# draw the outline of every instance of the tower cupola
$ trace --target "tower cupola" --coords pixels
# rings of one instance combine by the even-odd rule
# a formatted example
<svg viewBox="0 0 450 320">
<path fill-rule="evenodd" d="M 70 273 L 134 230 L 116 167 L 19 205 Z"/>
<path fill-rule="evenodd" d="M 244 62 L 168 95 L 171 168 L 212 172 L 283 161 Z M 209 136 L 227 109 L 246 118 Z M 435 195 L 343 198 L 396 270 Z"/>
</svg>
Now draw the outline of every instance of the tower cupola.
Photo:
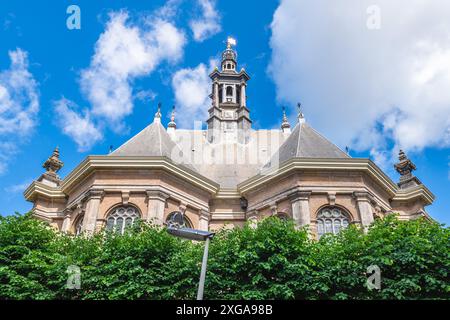
<svg viewBox="0 0 450 320">
<path fill-rule="evenodd" d="M 237 60 L 237 52 L 231 47 L 236 45 L 236 41 L 234 38 L 228 37 L 227 42 L 227 46 L 225 50 L 223 51 L 222 56 L 222 72 L 236 72 Z"/>
</svg>

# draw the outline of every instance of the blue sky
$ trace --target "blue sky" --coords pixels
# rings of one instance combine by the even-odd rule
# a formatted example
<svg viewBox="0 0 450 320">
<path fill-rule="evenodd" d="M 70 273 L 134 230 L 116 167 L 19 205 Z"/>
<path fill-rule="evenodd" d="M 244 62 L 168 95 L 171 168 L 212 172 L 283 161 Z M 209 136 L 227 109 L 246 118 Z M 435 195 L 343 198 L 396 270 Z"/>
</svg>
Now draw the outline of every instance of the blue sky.
<svg viewBox="0 0 450 320">
<path fill-rule="evenodd" d="M 203 95 L 208 89 L 207 75 L 219 57 L 228 35 L 236 38 L 239 64 L 252 76 L 248 86 L 248 103 L 255 126 L 261 128 L 275 128 L 281 124 L 281 105 L 287 106 L 290 119 L 294 119 L 296 101 L 302 101 L 308 122 L 341 147 L 349 146 L 353 157 L 370 157 L 397 182 L 398 176 L 392 169 L 399 148 L 405 149 L 418 168 L 415 173 L 438 198 L 428 209 L 432 217 L 443 223 L 450 223 L 449 171 L 450 121 L 450 24 L 444 14 L 450 4 L 440 0 L 431 5 L 422 0 L 390 2 L 382 0 L 374 7 L 370 1 L 342 1 L 338 4 L 325 1 L 239 1 L 235 0 L 161 1 L 152 0 L 120 1 L 103 0 L 89 1 L 18 1 L 3 1 L 0 6 L 0 85 L 10 90 L 10 98 L 0 95 L 0 101 L 11 105 L 8 111 L 0 106 L 0 213 L 26 212 L 31 206 L 22 197 L 24 187 L 43 172 L 42 164 L 58 144 L 65 164 L 59 175 L 64 176 L 89 154 L 107 154 L 110 144 L 116 148 L 151 122 L 159 100 L 163 105 L 163 115 L 167 116 L 173 103 L 178 106 L 177 123 L 187 128 L 194 119 L 204 119 L 208 101 Z M 67 6 L 77 4 L 81 10 L 81 30 L 69 30 L 66 25 Z M 114 46 L 118 34 L 126 37 L 122 50 Z M 18 74 L 17 83 L 6 79 L 12 74 Z M 408 6 L 403 17 L 397 16 L 403 6 Z M 118 99 L 113 93 L 128 93 Z"/>
</svg>

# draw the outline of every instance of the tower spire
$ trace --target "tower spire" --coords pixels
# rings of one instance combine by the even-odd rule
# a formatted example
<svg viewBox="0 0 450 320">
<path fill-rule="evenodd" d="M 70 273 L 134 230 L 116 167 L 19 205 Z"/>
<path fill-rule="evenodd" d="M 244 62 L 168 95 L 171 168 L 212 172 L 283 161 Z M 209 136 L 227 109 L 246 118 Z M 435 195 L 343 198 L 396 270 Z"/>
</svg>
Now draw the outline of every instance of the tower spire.
<svg viewBox="0 0 450 320">
<path fill-rule="evenodd" d="M 284 134 L 285 133 L 290 133 L 290 124 L 286 115 L 285 107 L 283 105 L 282 109 L 283 115 L 282 121 L 281 128 Z"/>
</svg>

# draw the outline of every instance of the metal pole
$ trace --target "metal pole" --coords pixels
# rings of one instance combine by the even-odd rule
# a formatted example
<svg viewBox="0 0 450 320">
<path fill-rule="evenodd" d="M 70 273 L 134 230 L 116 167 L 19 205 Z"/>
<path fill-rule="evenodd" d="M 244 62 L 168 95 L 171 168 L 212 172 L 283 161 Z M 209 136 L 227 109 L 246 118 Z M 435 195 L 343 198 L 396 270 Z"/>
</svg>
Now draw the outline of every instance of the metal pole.
<svg viewBox="0 0 450 320">
<path fill-rule="evenodd" d="M 198 290 L 197 296 L 197 300 L 203 300 L 204 285 L 205 281 L 207 263 L 209 246 L 210 238 L 208 237 L 205 242 L 204 252 L 203 257 L 201 271 Z"/>
</svg>

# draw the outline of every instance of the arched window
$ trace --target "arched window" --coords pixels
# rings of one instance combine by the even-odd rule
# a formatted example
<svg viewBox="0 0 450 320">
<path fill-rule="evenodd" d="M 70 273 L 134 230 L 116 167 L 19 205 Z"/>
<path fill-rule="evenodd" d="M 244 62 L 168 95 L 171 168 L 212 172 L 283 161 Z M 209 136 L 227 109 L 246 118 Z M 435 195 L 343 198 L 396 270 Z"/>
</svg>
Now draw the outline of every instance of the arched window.
<svg viewBox="0 0 450 320">
<path fill-rule="evenodd" d="M 344 211 L 337 207 L 327 207 L 322 209 L 319 213 L 317 217 L 317 227 L 318 237 L 320 238 L 323 234 L 328 233 L 337 234 L 343 229 L 347 228 L 349 224 L 349 220 L 347 215 Z"/>
<path fill-rule="evenodd" d="M 290 219 L 288 215 L 286 213 L 282 212 L 277 212 L 276 217 L 283 221 L 288 221 Z"/>
<path fill-rule="evenodd" d="M 226 96 L 233 96 L 233 90 L 232 86 L 227 86 L 226 89 Z"/>
<path fill-rule="evenodd" d="M 114 231 L 123 234 L 126 228 L 131 226 L 140 218 L 140 214 L 136 208 L 132 206 L 121 206 L 114 209 L 108 216 L 106 226 L 106 230 L 110 231 Z"/>
<path fill-rule="evenodd" d="M 183 215 L 183 225 L 178 227 L 180 227 L 193 228 L 192 224 L 186 216 L 187 215 Z M 168 223 L 172 219 L 175 214 L 180 213 L 179 211 L 174 211 L 169 214 L 166 219 L 166 223 Z"/>
<path fill-rule="evenodd" d="M 84 217 L 85 216 L 80 216 L 82 217 L 79 217 L 75 225 L 75 235 L 77 236 L 81 234 L 82 232 L 82 228 Z"/>
</svg>

